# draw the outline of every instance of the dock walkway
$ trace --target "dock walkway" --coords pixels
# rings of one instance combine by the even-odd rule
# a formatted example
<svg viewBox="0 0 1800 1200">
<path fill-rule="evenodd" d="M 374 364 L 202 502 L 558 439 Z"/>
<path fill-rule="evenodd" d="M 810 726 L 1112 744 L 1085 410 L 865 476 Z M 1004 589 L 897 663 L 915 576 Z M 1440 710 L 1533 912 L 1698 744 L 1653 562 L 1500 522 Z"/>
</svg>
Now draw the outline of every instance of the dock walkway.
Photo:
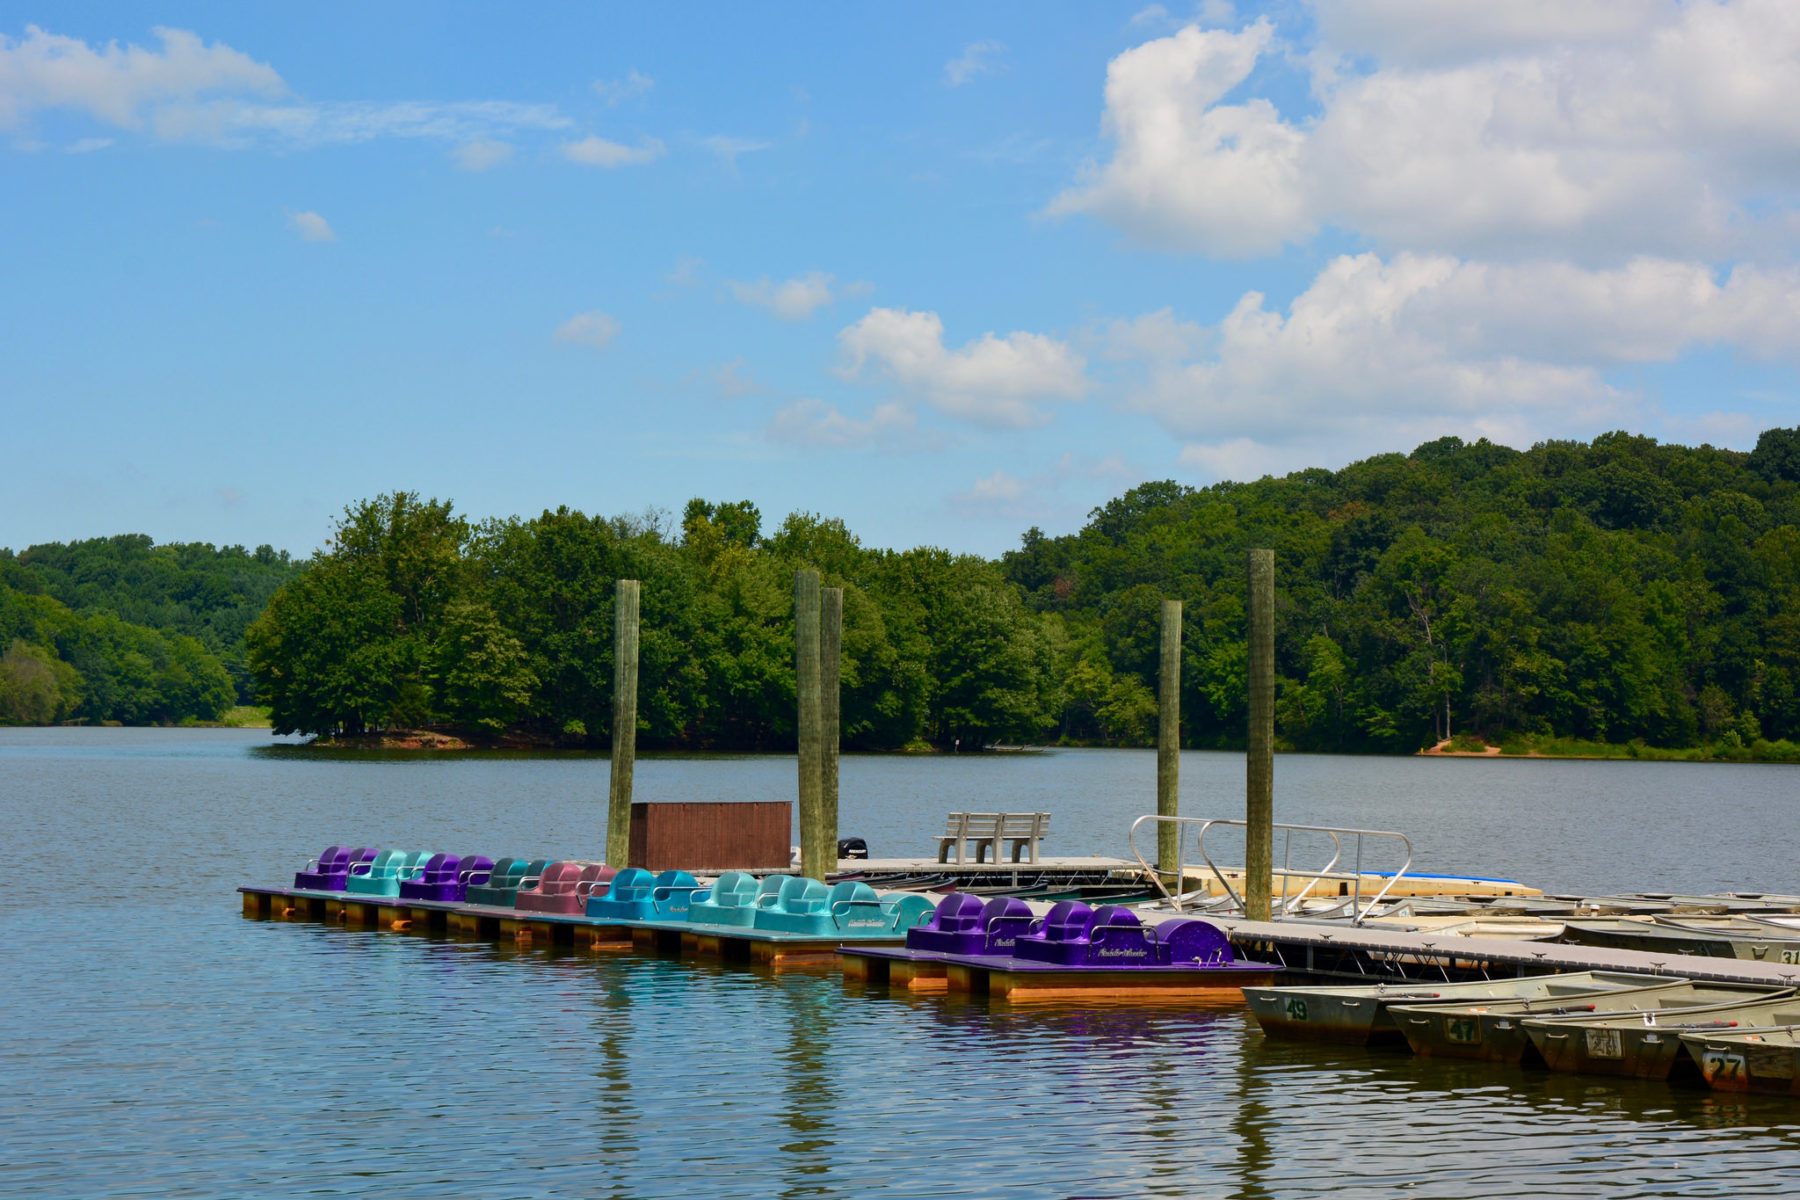
<svg viewBox="0 0 1800 1200">
<path fill-rule="evenodd" d="M 1676 976 L 1702 982 L 1757 984 L 1775 987 L 1800 985 L 1800 964 L 1607 948 L 1582 945 L 1420 933 L 1297 921 L 1263 922 L 1209 915 L 1205 917 L 1226 931 L 1234 946 L 1248 957 L 1279 960 L 1287 971 L 1318 978 L 1368 982 L 1399 978 L 1452 980 L 1595 970 Z M 1180 914 L 1160 909 L 1146 919 L 1169 918 Z"/>
</svg>

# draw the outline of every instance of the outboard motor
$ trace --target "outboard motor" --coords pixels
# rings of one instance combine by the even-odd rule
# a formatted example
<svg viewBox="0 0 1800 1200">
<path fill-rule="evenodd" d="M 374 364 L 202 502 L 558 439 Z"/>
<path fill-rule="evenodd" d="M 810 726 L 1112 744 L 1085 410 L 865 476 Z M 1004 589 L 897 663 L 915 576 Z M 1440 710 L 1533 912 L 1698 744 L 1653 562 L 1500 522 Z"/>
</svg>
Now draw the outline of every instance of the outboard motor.
<svg viewBox="0 0 1800 1200">
<path fill-rule="evenodd" d="M 837 855 L 840 860 L 866 860 L 870 857 L 865 839 L 858 837 L 847 837 L 838 839 L 837 846 Z"/>
</svg>

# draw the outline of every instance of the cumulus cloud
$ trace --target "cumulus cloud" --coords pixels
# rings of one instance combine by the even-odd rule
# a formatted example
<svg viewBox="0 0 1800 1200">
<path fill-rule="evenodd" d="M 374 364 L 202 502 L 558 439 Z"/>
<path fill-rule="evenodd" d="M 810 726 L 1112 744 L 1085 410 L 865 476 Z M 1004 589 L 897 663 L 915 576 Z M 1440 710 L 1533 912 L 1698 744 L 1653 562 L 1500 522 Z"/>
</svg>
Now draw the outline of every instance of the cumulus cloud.
<svg viewBox="0 0 1800 1200">
<path fill-rule="evenodd" d="M 834 287 L 834 276 L 816 270 L 782 282 L 775 282 L 766 277 L 753 282 L 727 281 L 726 286 L 736 300 L 745 304 L 766 309 L 782 320 L 799 321 L 809 318 L 820 308 L 827 306 L 848 295 L 868 291 L 866 285 L 851 284 L 846 287 Z"/>
<path fill-rule="evenodd" d="M 955 88 L 964 85 L 980 74 L 994 69 L 994 58 L 1006 52 L 1006 46 L 1001 42 L 990 40 L 982 40 L 967 44 L 958 56 L 947 62 L 944 68 L 944 82 L 947 87 Z"/>
<path fill-rule="evenodd" d="M 817 399 L 805 398 L 784 407 L 775 413 L 764 431 L 769 440 L 800 447 L 844 449 L 872 447 L 894 449 L 913 441 L 917 422 L 911 409 L 897 401 L 879 405 L 867 418 L 858 419 L 847 416 L 835 406 Z"/>
<path fill-rule="evenodd" d="M 580 345 L 603 350 L 620 332 L 619 322 L 607 313 L 597 310 L 575 315 L 557 328 L 552 336 L 556 343 Z"/>
<path fill-rule="evenodd" d="M 1456 3 L 1454 17 L 1427 0 L 1348 0 L 1320 7 L 1322 38 L 1337 37 L 1375 63 L 1353 71 L 1325 43 L 1313 57 L 1319 112 L 1305 121 L 1287 118 L 1266 98 L 1238 95 L 1256 65 L 1279 49 L 1274 27 L 1264 18 L 1236 31 L 1191 27 L 1126 51 L 1109 63 L 1102 128 L 1112 153 L 1052 202 L 1051 213 L 1091 213 L 1147 244 L 1237 257 L 1270 253 L 1330 225 L 1353 231 L 1386 250 L 1425 250 L 1493 257 L 1571 256 L 1594 262 L 1648 253 L 1681 258 L 1740 250 L 1770 208 L 1789 213 L 1800 178 L 1800 7 L 1782 0 L 1691 3 Z"/>
<path fill-rule="evenodd" d="M 1624 364 L 1671 361 L 1697 346 L 1729 343 L 1770 357 L 1791 355 L 1800 333 L 1800 271 L 1740 266 L 1723 275 L 1702 264 L 1640 259 L 1615 269 L 1593 270 L 1558 262 L 1496 264 L 1406 253 L 1386 260 L 1372 253 L 1335 258 L 1285 312 L 1270 309 L 1261 293 L 1248 292 L 1215 330 L 1203 330 L 1162 312 L 1110 324 L 1102 333 L 1109 359 L 1135 364 L 1129 400 L 1187 443 L 1182 460 L 1210 475 L 1240 477 L 1405 446 L 1449 433 L 1522 445 L 1550 436 L 1584 436 L 1646 415 L 1642 399 L 1607 382 L 1604 371 Z"/>
<path fill-rule="evenodd" d="M 634 68 L 625 76 L 616 80 L 596 80 L 592 85 L 594 91 L 604 99 L 608 106 L 615 106 L 627 100 L 647 94 L 654 87 L 654 80 Z"/>
<path fill-rule="evenodd" d="M 942 321 L 936 313 L 877 307 L 837 335 L 846 360 L 845 376 L 854 377 L 868 370 L 885 374 L 905 389 L 917 393 L 942 412 L 989 428 L 1021 428 L 1043 424 L 1050 418 L 1033 402 L 1078 399 L 1089 390 L 1084 359 L 1064 342 L 1042 334 L 1015 332 L 1001 337 L 989 332 L 954 351 L 944 346 Z"/>
<path fill-rule="evenodd" d="M 632 147 L 593 135 L 586 138 L 563 144 L 562 151 L 565 158 L 578 164 L 608 168 L 644 164 L 655 160 L 663 154 L 665 147 L 661 141 L 653 138 L 644 139 L 638 146 Z"/>
<path fill-rule="evenodd" d="M 313 242 L 329 242 L 337 240 L 335 233 L 325 218 L 314 210 L 288 214 L 288 225 L 305 240 Z"/>
<path fill-rule="evenodd" d="M 247 92 L 274 95 L 286 90 L 275 69 L 221 43 L 206 44 L 194 32 L 158 27 L 152 30 L 162 45 L 159 50 L 112 42 L 96 48 L 79 39 L 49 33 L 29 24 L 20 40 L 0 35 L 0 127 L 11 127 L 38 109 L 65 107 L 83 110 L 101 122 L 128 129 L 142 126 L 146 109 L 176 101 L 190 101 L 208 92 Z"/>
<path fill-rule="evenodd" d="M 461 145 L 451 154 L 459 168 L 466 171 L 481 172 L 503 165 L 513 159 L 514 147 L 509 143 L 491 139 L 478 139 Z"/>
</svg>

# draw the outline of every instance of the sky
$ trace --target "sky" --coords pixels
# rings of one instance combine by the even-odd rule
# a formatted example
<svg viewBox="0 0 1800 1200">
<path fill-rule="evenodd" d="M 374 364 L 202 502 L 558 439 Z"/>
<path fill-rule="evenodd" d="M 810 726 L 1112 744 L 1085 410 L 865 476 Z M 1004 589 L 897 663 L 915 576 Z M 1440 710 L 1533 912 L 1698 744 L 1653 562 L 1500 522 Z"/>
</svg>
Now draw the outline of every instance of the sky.
<svg viewBox="0 0 1800 1200">
<path fill-rule="evenodd" d="M 0 547 L 126 533 L 313 552 L 349 503 L 395 489 L 451 500 L 472 519 L 570 508 L 677 518 L 688 498 L 754 501 L 770 528 L 796 509 L 842 518 L 865 544 L 1000 554 L 1030 526 L 1075 531 L 1091 508 L 1148 479 L 1203 485 L 1347 463 L 1451 434 L 1520 446 L 1612 430 L 1748 450 L 1761 429 L 1800 424 L 1800 5 L 1787 0 L 1281 0 L 1266 4 L 579 5 L 59 3 L 0 6 Z"/>
</svg>

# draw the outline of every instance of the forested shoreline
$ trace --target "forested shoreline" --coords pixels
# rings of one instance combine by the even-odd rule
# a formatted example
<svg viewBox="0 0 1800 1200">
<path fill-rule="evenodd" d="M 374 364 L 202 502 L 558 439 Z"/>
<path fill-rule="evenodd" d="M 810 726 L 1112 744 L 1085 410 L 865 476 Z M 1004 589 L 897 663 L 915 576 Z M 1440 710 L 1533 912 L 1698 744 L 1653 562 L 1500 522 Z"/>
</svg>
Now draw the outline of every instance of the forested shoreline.
<svg viewBox="0 0 1800 1200">
<path fill-rule="evenodd" d="M 1406 753 L 1439 743 L 1651 756 L 1796 758 L 1800 733 L 1800 429 L 1766 431 L 1752 453 L 1664 444 L 1624 433 L 1516 450 L 1450 438 L 1346 466 L 1195 489 L 1169 482 L 1145 484 L 1095 510 L 1079 533 L 1049 538 L 1034 528 L 997 561 L 925 547 L 899 551 L 865 547 L 839 519 L 797 512 L 769 530 L 752 503 L 693 500 L 679 518 L 591 516 L 564 507 L 532 518 L 467 519 L 449 503 L 398 491 L 349 506 L 324 550 L 302 564 L 264 547 L 156 546 L 132 536 L 0 554 L 0 721 L 213 719 L 231 702 L 267 704 L 274 728 L 351 739 L 424 727 L 492 743 L 604 748 L 610 724 L 613 581 L 644 581 L 639 741 L 648 748 L 778 750 L 793 746 L 792 571 L 808 565 L 845 590 L 844 745 L 870 750 L 1012 742 L 1147 745 L 1155 738 L 1158 605 L 1165 596 L 1184 600 L 1183 744 L 1225 748 L 1243 743 L 1245 551 L 1271 545 L 1277 553 L 1278 739 L 1292 750 Z"/>
</svg>

